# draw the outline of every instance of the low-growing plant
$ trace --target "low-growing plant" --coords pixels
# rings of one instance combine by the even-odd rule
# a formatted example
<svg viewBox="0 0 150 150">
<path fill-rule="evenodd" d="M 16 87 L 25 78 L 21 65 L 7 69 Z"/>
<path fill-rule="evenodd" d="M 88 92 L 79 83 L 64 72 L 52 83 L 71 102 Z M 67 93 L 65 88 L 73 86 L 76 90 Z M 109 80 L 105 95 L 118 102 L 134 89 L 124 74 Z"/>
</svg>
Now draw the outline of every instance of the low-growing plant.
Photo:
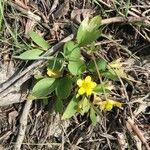
<svg viewBox="0 0 150 150">
<path fill-rule="evenodd" d="M 48 72 L 42 76 L 35 78 L 36 82 L 32 89 L 32 90 L 28 99 L 32 100 L 39 99 L 43 99 L 44 103 L 48 101 L 50 96 L 52 95 L 54 99 L 55 107 L 55 111 L 63 114 L 61 119 L 67 119 L 72 117 L 73 115 L 78 114 L 84 115 L 86 114 L 90 117 L 91 121 L 95 126 L 96 122 L 96 118 L 100 111 L 111 111 L 114 107 L 121 108 L 123 103 L 108 98 L 113 88 L 114 88 L 110 81 L 115 81 L 123 78 L 129 80 L 133 79 L 124 72 L 123 63 L 120 58 L 109 63 L 105 59 L 98 57 L 94 56 L 94 54 L 97 50 L 97 48 L 94 43 L 95 43 L 97 39 L 101 37 L 101 16 L 96 16 L 91 19 L 87 18 L 84 19 L 79 27 L 75 40 L 70 41 L 65 43 L 63 50 L 58 53 L 51 59 L 46 62 L 45 70 Z M 34 43 L 37 45 L 36 48 L 22 52 L 19 56 L 15 56 L 15 58 L 26 60 L 34 60 L 39 59 L 44 52 L 50 47 L 48 43 L 40 36 L 34 32 L 30 32 L 29 35 Z M 81 54 L 81 48 L 87 51 L 88 54 L 91 55 L 91 60 L 86 60 Z"/>
</svg>

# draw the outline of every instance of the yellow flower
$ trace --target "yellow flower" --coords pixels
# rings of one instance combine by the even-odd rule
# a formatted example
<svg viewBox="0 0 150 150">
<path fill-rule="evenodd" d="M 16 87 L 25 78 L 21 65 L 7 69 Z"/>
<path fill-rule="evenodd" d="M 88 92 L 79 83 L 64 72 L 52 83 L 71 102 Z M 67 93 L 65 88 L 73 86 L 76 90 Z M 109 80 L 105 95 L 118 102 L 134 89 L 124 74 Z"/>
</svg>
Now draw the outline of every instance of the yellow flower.
<svg viewBox="0 0 150 150">
<path fill-rule="evenodd" d="M 47 68 L 47 75 L 50 77 L 58 77 L 59 75 L 60 74 L 56 72 L 49 68 Z"/>
<path fill-rule="evenodd" d="M 111 111 L 114 106 L 115 108 L 115 106 L 120 108 L 122 105 L 122 103 L 118 102 L 108 99 L 106 100 L 102 102 L 101 101 L 100 108 L 102 110 Z"/>
<path fill-rule="evenodd" d="M 83 80 L 81 79 L 77 80 L 77 84 L 79 87 L 78 94 L 81 95 L 86 94 L 87 96 L 91 95 L 93 90 L 96 86 L 97 84 L 94 82 L 92 80 L 90 76 L 88 76 Z"/>
</svg>

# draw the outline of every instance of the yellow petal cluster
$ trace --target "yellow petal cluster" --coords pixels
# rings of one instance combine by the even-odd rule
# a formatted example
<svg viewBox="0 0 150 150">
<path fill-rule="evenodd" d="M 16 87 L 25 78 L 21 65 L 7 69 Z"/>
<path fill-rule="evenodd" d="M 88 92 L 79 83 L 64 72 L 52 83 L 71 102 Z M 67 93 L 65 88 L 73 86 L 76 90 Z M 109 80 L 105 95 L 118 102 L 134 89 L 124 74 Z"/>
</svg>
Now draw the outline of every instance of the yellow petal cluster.
<svg viewBox="0 0 150 150">
<path fill-rule="evenodd" d="M 114 101 L 115 100 L 106 99 L 106 100 L 101 102 L 100 105 L 100 109 L 102 110 L 111 111 L 113 107 L 119 107 L 119 109 L 122 105 L 122 103 Z"/>
<path fill-rule="evenodd" d="M 83 80 L 81 79 L 77 80 L 77 84 L 79 87 L 78 94 L 81 95 L 86 94 L 87 96 L 91 95 L 93 90 L 96 86 L 97 84 L 94 82 L 92 80 L 90 76 L 88 76 Z"/>
<path fill-rule="evenodd" d="M 50 77 L 57 77 L 58 75 L 58 73 L 57 73 L 51 69 L 49 68 L 47 68 L 47 75 Z"/>
</svg>

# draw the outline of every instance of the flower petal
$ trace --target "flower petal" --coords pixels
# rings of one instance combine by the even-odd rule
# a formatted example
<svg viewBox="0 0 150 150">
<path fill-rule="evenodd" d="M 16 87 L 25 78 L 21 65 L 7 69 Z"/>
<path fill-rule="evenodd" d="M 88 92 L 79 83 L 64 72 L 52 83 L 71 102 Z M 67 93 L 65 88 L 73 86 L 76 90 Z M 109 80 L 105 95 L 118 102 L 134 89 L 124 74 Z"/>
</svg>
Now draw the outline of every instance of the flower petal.
<svg viewBox="0 0 150 150">
<path fill-rule="evenodd" d="M 96 82 L 91 82 L 91 88 L 95 88 L 97 86 Z"/>
<path fill-rule="evenodd" d="M 80 95 L 83 95 L 85 92 L 85 90 L 82 86 L 78 91 L 79 96 Z"/>
<path fill-rule="evenodd" d="M 100 107 L 101 111 L 105 110 L 107 102 L 106 101 L 102 101 L 104 102 L 101 102 Z"/>
<path fill-rule="evenodd" d="M 55 76 L 56 74 L 52 69 L 48 68 L 47 71 L 47 75 L 51 77 L 51 76 Z"/>
<path fill-rule="evenodd" d="M 91 89 L 86 89 L 86 92 L 87 96 L 91 95 L 92 93 L 92 89 L 90 88 Z"/>
<path fill-rule="evenodd" d="M 118 102 L 114 102 L 114 106 L 115 106 L 120 108 L 122 105 L 122 103 Z"/>
<path fill-rule="evenodd" d="M 113 106 L 113 104 L 108 101 L 106 105 L 105 109 L 108 111 L 112 110 Z"/>
<path fill-rule="evenodd" d="M 94 94 L 93 104 L 96 105 L 94 104 L 99 105 L 103 102 L 102 101 L 101 98 L 98 96 Z"/>
<path fill-rule="evenodd" d="M 85 82 L 91 82 L 91 78 L 92 77 L 88 76 L 85 78 Z"/>
<path fill-rule="evenodd" d="M 79 79 L 77 80 L 77 84 L 80 88 L 82 86 L 83 82 L 83 80 Z"/>
<path fill-rule="evenodd" d="M 88 96 L 92 94 L 93 90 L 93 88 L 95 88 L 97 84 L 95 83 L 97 82 L 93 82 L 91 77 L 89 76 L 87 76 L 87 78 L 86 76 L 84 80 L 80 79 L 77 80 L 77 84 L 79 87 L 78 93 L 79 95 L 83 95 L 84 93 Z"/>
</svg>

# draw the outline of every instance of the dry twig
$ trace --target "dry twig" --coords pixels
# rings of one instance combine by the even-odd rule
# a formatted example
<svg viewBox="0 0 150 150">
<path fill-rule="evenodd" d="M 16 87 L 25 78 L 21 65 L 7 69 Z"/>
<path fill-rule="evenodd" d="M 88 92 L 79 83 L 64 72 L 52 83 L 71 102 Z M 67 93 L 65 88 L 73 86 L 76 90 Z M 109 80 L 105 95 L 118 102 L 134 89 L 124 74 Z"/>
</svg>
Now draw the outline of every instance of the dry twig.
<svg viewBox="0 0 150 150">
<path fill-rule="evenodd" d="M 150 21 L 149 23 L 146 17 L 111 17 L 113 18 L 103 19 L 102 21 L 102 25 L 113 23 L 120 23 L 118 22 L 122 23 L 121 22 L 125 23 L 129 23 L 142 22 L 146 25 L 150 26 Z"/>
<path fill-rule="evenodd" d="M 9 1 L 8 0 L 8 4 L 16 9 L 21 12 L 23 13 L 21 14 L 27 15 L 28 18 L 35 21 L 40 22 L 41 21 L 41 17 L 31 12 L 31 11 L 24 8 L 20 6 L 13 2 Z"/>
<path fill-rule="evenodd" d="M 141 131 L 135 123 L 133 119 L 129 118 L 127 120 L 127 127 L 128 129 L 128 124 L 131 128 L 141 141 L 147 150 L 150 150 L 150 147 L 147 141 L 143 135 Z M 129 129 L 129 131 L 130 131 L 130 130 Z"/>
<path fill-rule="evenodd" d="M 20 150 L 22 143 L 24 138 L 27 125 L 27 121 L 30 108 L 31 108 L 32 102 L 33 101 L 26 101 L 22 114 L 20 120 L 20 126 L 18 135 L 14 148 L 14 150 Z"/>
</svg>

